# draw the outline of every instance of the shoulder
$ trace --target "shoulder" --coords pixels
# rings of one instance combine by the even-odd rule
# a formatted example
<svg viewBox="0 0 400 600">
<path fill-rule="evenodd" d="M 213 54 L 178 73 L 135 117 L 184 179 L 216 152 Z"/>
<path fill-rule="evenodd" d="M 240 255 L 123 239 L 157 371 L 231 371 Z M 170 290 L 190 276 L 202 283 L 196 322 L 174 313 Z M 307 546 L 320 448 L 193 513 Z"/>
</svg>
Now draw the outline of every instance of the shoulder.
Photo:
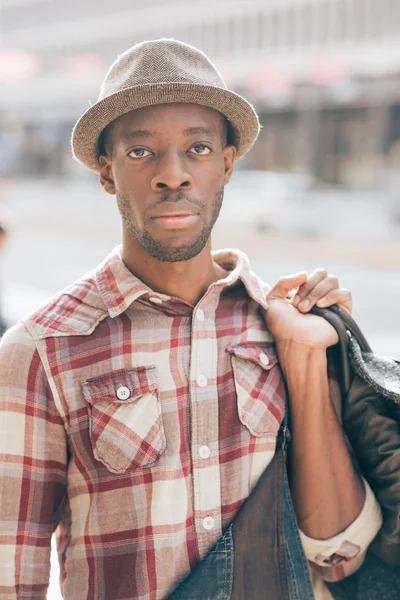
<svg viewBox="0 0 400 600">
<path fill-rule="evenodd" d="M 81 278 L 57 294 L 44 305 L 33 313 L 26 317 L 6 334 L 6 341 L 18 338 L 18 332 L 24 331 L 30 335 L 33 341 L 37 341 L 53 337 L 81 335 L 88 335 L 93 332 L 96 327 L 108 314 L 105 306 L 96 284 L 94 271 Z"/>
<path fill-rule="evenodd" d="M 11 328 L 2 336 L 0 344 L 0 372 L 1 402 L 15 389 L 19 388 L 22 394 L 21 389 L 26 387 L 26 382 L 30 379 L 36 380 L 36 375 L 32 374 L 42 368 L 41 363 L 35 342 L 23 322 L 20 322 Z"/>
</svg>

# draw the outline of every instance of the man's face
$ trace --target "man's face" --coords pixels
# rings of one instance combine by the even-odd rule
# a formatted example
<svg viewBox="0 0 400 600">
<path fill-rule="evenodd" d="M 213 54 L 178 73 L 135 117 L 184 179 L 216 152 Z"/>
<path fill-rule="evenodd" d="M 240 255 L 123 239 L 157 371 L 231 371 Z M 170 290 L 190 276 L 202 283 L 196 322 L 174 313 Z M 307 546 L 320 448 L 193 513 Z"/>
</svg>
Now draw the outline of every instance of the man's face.
<svg viewBox="0 0 400 600">
<path fill-rule="evenodd" d="M 106 191 L 116 196 L 124 227 L 149 255 L 159 260 L 170 262 L 187 261 L 201 252 L 207 242 L 222 205 L 224 186 L 229 180 L 236 151 L 233 146 L 226 146 L 226 124 L 221 114 L 210 108 L 192 104 L 167 104 L 143 108 L 127 113 L 113 122 L 107 133 L 106 142 L 106 156 L 101 157 L 101 183 Z"/>
</svg>

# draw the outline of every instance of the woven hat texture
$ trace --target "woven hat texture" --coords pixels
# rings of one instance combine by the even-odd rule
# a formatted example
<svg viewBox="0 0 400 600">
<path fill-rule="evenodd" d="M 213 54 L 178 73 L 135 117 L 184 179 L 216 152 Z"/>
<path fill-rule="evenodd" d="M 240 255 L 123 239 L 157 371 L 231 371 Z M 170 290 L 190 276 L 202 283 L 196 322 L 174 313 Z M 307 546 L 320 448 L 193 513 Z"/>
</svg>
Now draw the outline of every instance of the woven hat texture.
<svg viewBox="0 0 400 600">
<path fill-rule="evenodd" d="M 107 73 L 100 90 L 98 101 L 83 114 L 74 127 L 72 135 L 72 149 L 74 157 L 89 169 L 98 172 L 100 168 L 99 163 L 98 142 L 100 134 L 107 125 L 120 116 L 133 110 L 152 105 L 170 103 L 195 103 L 215 109 L 225 115 L 231 125 L 238 159 L 242 157 L 253 145 L 258 135 L 260 127 L 257 115 L 251 104 L 241 96 L 227 89 L 222 77 L 207 56 L 197 48 L 182 42 L 171 39 L 160 39 L 152 41 L 145 41 L 135 45 L 118 57 Z"/>
</svg>

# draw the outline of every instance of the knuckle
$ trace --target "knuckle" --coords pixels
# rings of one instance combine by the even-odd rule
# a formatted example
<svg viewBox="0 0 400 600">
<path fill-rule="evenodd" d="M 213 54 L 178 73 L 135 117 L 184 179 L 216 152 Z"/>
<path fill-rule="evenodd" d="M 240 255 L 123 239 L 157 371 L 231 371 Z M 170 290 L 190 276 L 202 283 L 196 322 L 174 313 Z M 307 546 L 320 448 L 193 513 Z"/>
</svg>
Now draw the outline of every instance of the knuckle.
<svg viewBox="0 0 400 600">
<path fill-rule="evenodd" d="M 316 301 L 317 300 L 322 296 L 324 295 L 315 290 L 312 290 L 308 295 L 308 299 L 312 301 Z"/>
<path fill-rule="evenodd" d="M 328 276 L 328 273 L 326 269 L 322 268 L 317 268 L 314 272 L 320 275 L 325 277 Z"/>
<path fill-rule="evenodd" d="M 331 275 L 327 275 L 326 279 L 331 283 L 337 287 L 339 286 L 339 282 L 337 277 L 335 275 L 329 274 Z"/>
</svg>

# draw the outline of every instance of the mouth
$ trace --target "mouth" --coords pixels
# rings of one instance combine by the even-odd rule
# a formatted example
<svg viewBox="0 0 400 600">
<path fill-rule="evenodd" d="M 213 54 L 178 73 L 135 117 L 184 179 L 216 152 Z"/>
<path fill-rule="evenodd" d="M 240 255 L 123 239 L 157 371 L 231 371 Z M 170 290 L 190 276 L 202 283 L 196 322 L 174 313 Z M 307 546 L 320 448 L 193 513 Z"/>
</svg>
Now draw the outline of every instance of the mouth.
<svg viewBox="0 0 400 600">
<path fill-rule="evenodd" d="M 155 217 L 151 218 L 152 222 L 164 229 L 181 229 L 189 227 L 195 224 L 200 220 L 200 216 L 197 212 L 196 214 L 185 212 L 171 212 Z"/>
</svg>

